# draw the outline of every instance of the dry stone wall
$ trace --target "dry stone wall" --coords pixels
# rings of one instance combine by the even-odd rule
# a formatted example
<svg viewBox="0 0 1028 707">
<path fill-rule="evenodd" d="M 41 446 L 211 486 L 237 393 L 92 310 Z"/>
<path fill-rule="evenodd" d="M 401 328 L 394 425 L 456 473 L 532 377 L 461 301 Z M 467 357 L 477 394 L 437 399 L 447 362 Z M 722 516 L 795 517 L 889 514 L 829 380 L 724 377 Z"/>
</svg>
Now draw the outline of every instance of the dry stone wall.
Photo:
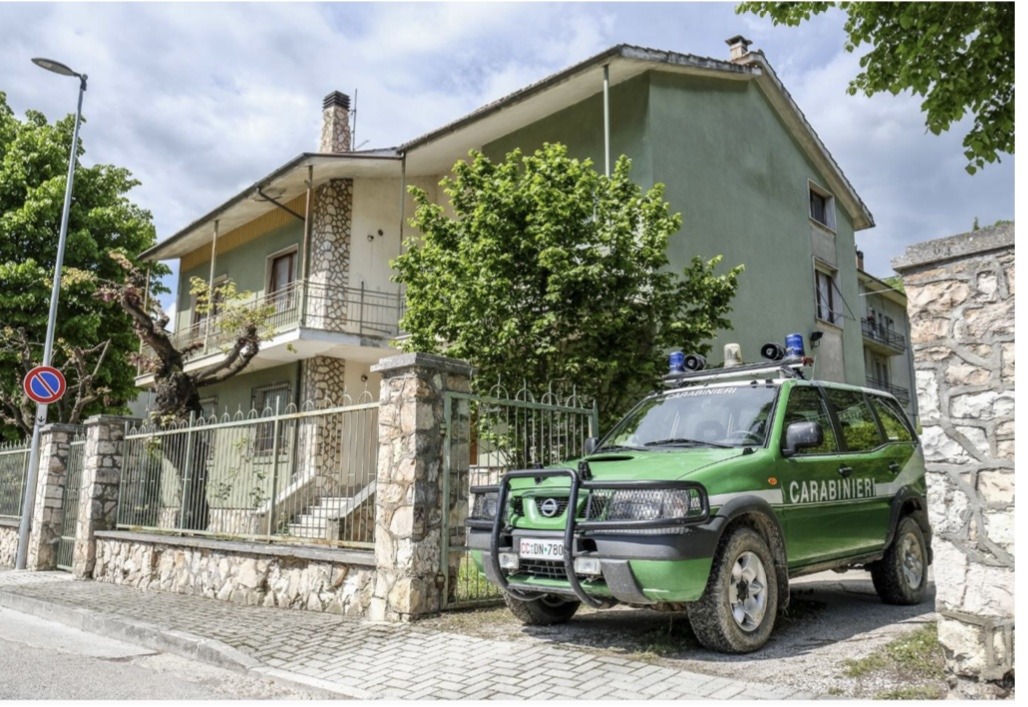
<svg viewBox="0 0 1028 707">
<path fill-rule="evenodd" d="M 892 265 L 902 274 L 908 299 L 917 388 L 923 428 L 921 437 L 928 469 L 930 519 L 933 527 L 934 570 L 940 641 L 944 647 L 955 696 L 971 697 L 1002 694 L 1013 675 L 1014 619 L 1014 228 L 1009 224 L 913 246 Z"/>
</svg>

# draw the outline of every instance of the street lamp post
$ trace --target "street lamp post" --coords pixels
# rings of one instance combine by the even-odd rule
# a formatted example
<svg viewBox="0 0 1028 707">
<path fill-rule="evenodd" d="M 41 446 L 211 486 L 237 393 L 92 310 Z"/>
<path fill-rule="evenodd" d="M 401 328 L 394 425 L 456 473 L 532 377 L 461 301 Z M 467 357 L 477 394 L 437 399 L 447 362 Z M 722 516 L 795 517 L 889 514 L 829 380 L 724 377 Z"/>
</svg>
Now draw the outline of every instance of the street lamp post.
<svg viewBox="0 0 1028 707">
<path fill-rule="evenodd" d="M 42 365 L 50 367 L 51 363 L 62 268 L 67 235 L 78 142 L 78 134 L 81 117 L 83 96 L 87 86 L 87 75 L 77 73 L 62 63 L 43 58 L 32 58 L 33 62 L 43 68 L 61 75 L 77 77 L 80 81 L 77 108 L 71 143 L 68 171 L 49 313 Z M 27 472 L 23 495 L 15 569 L 26 569 L 28 543 L 37 481 L 41 430 L 47 419 L 47 404 L 37 404 Z"/>
</svg>

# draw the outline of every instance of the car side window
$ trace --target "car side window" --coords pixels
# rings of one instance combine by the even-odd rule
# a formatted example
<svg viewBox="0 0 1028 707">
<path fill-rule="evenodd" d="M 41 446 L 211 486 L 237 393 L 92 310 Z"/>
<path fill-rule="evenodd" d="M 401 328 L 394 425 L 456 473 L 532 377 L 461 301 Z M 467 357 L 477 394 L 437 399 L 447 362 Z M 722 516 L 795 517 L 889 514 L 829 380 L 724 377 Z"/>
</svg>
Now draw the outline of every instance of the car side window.
<svg viewBox="0 0 1028 707">
<path fill-rule="evenodd" d="M 874 396 L 872 396 L 872 404 L 882 424 L 888 441 L 913 442 L 913 435 L 904 420 L 887 400 Z"/>
<path fill-rule="evenodd" d="M 835 389 L 827 389 L 827 395 L 830 402 L 835 409 L 839 421 L 844 442 L 848 451 L 866 451 L 874 449 L 883 443 L 879 429 L 870 407 L 861 392 Z"/>
<path fill-rule="evenodd" d="M 796 455 L 824 454 L 837 452 L 839 448 L 832 424 L 820 394 L 816 388 L 803 386 L 791 389 L 786 407 L 783 431 L 783 445 L 785 431 L 789 424 L 797 422 L 818 422 L 822 427 L 824 438 L 821 446 L 799 450 Z"/>
</svg>

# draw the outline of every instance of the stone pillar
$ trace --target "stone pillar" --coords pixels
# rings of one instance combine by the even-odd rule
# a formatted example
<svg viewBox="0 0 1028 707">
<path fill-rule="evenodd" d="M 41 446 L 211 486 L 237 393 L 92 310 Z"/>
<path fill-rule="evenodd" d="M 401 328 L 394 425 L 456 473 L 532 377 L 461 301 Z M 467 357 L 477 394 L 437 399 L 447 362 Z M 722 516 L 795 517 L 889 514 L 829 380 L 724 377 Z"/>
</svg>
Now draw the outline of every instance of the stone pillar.
<svg viewBox="0 0 1028 707">
<path fill-rule="evenodd" d="M 26 568 L 30 570 L 51 570 L 56 568 L 58 545 L 63 528 L 63 505 L 70 444 L 79 427 L 56 423 L 47 425 L 41 430 L 39 464 L 39 470 L 27 554 Z"/>
<path fill-rule="evenodd" d="M 449 391 L 469 393 L 471 368 L 467 363 L 439 356 L 419 353 L 409 353 L 384 359 L 370 370 L 382 374 L 379 415 L 379 454 L 376 499 L 375 547 L 377 571 L 375 588 L 369 611 L 373 620 L 408 621 L 440 611 L 444 580 L 442 570 L 443 521 L 444 445 L 444 394 Z"/>
<path fill-rule="evenodd" d="M 92 577 L 96 554 L 95 532 L 99 530 L 111 530 L 116 527 L 120 477 L 122 466 L 123 442 L 126 424 L 139 421 L 130 418 L 102 415 L 90 417 L 86 422 L 86 437 L 83 462 L 82 482 L 72 566 L 73 575 L 78 579 L 88 579 Z"/>
<path fill-rule="evenodd" d="M 1003 696 L 1012 683 L 1014 638 L 1014 230 L 1012 223 L 912 246 L 892 264 L 903 277 L 908 300 L 917 387 L 923 430 L 921 437 L 928 473 L 930 518 L 934 532 L 934 571 L 940 642 L 944 648 L 954 697 Z"/>
</svg>

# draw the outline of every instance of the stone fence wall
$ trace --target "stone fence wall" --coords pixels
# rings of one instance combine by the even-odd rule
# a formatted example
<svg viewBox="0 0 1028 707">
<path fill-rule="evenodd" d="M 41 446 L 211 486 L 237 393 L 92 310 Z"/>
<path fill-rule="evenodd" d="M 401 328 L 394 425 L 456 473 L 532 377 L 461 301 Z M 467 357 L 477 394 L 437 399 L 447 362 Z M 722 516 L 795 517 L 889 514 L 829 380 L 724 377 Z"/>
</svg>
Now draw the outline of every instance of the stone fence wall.
<svg viewBox="0 0 1028 707">
<path fill-rule="evenodd" d="M 252 605 L 298 608 L 404 622 L 438 612 L 443 602 L 442 568 L 444 525 L 442 506 L 444 477 L 443 453 L 444 397 L 448 391 L 469 392 L 471 368 L 464 362 L 423 354 L 404 354 L 383 360 L 375 368 L 383 377 L 377 436 L 379 462 L 376 477 L 374 550 L 348 550 L 287 544 L 268 544 L 132 532 L 117 529 L 117 506 L 124 449 L 125 418 L 97 416 L 87 420 L 72 567 L 75 577 L 129 585 L 140 588 L 197 595 Z M 62 513 L 69 433 L 58 425 L 44 430 L 43 447 L 48 473 L 39 475 L 30 541 L 30 570 L 55 569 L 57 543 L 66 530 Z M 13 565 L 18 533 L 15 526 L 0 525 L 0 564 Z"/>
<path fill-rule="evenodd" d="M 892 266 L 902 275 L 908 299 L 917 388 L 923 428 L 922 439 L 928 471 L 930 516 L 934 532 L 934 570 L 940 641 L 944 648 L 955 696 L 972 697 L 1003 693 L 1012 681 L 1014 658 L 1014 230 L 1011 224 L 911 246 Z"/>
<path fill-rule="evenodd" d="M 16 519 L 0 518 L 0 567 L 14 567 L 15 563 L 18 539 L 19 534 L 18 529 L 19 521 Z"/>
</svg>

